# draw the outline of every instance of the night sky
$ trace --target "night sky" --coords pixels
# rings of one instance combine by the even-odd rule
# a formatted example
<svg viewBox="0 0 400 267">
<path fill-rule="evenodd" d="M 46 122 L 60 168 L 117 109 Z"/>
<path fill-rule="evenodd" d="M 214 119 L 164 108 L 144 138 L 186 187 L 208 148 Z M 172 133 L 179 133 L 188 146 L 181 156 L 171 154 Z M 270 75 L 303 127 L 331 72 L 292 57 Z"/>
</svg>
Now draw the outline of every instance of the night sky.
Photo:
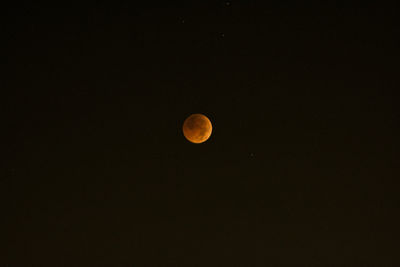
<svg viewBox="0 0 400 267">
<path fill-rule="evenodd" d="M 5 69 L 2 73 L 3 109 L 6 119 L 2 122 L 4 160 L 0 178 L 1 241 L 0 266 L 359 266 L 399 266 L 400 163 L 399 48 L 399 28 L 394 27 L 397 14 L 395 6 L 325 0 L 323 4 L 290 3 L 286 1 L 205 1 L 123 3 L 98 1 L 82 4 L 47 5 L 25 2 L 2 8 Z M 182 123 L 192 113 L 202 113 L 212 120 L 213 132 L 209 140 L 201 144 L 191 144 L 182 135 Z"/>
</svg>

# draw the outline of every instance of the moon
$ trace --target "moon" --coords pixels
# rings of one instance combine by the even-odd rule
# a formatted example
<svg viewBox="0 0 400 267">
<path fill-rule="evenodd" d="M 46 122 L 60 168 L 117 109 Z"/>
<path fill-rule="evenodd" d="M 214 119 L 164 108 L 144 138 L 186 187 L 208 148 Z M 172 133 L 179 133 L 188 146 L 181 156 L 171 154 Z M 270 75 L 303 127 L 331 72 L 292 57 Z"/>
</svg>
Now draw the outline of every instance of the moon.
<svg viewBox="0 0 400 267">
<path fill-rule="evenodd" d="M 191 142 L 197 144 L 202 143 L 208 140 L 211 135 L 212 131 L 212 126 L 211 122 L 205 115 L 201 114 L 192 114 L 184 121 L 182 129 L 183 129 L 183 133 L 186 139 Z"/>
</svg>

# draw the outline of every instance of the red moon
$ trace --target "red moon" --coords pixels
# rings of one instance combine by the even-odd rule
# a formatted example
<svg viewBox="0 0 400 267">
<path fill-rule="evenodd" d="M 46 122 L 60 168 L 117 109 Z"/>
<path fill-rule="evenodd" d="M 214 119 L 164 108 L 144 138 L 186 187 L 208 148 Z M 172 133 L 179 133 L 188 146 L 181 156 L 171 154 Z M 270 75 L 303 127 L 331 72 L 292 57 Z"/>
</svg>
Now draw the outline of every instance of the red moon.
<svg viewBox="0 0 400 267">
<path fill-rule="evenodd" d="M 183 133 L 186 139 L 191 142 L 197 144 L 202 143 L 209 139 L 211 135 L 212 131 L 212 126 L 211 122 L 205 115 L 199 114 L 192 114 L 184 121 L 183 126 Z"/>
</svg>

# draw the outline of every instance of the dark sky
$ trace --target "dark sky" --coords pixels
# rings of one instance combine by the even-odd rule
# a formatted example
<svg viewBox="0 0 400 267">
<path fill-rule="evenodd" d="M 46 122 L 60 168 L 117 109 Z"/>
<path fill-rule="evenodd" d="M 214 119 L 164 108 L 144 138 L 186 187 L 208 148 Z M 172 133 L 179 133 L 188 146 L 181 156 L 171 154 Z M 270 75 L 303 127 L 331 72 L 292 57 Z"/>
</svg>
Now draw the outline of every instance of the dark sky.
<svg viewBox="0 0 400 267">
<path fill-rule="evenodd" d="M 155 2 L 126 4 L 95 1 L 87 4 L 58 6 L 24 2 L 3 9 L 6 69 L 3 80 L 6 137 L 3 150 L 8 156 L 3 162 L 0 195 L 2 215 L 1 241 L 5 246 L 5 256 L 0 256 L 0 266 L 350 266 L 394 266 L 399 264 L 399 178 L 400 134 L 398 30 L 394 25 L 397 14 L 396 7 L 338 1 L 315 5 L 282 1 L 182 1 L 176 4 Z M 204 113 L 213 123 L 213 134 L 207 142 L 197 145 L 185 141 L 181 129 L 184 119 L 192 113 Z"/>
</svg>

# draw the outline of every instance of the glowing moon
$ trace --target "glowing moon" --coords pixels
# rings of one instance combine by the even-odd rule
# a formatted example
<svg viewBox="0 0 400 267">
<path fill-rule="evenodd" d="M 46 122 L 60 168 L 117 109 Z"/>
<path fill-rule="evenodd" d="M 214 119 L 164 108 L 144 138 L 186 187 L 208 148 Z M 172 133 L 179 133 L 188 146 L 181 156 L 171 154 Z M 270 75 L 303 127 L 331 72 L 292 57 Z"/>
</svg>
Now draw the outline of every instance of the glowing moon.
<svg viewBox="0 0 400 267">
<path fill-rule="evenodd" d="M 210 138 L 212 131 L 212 126 L 211 122 L 205 115 L 199 114 L 192 114 L 185 120 L 182 129 L 183 127 L 183 133 L 187 140 L 193 143 L 199 144 L 204 142 Z"/>
</svg>

